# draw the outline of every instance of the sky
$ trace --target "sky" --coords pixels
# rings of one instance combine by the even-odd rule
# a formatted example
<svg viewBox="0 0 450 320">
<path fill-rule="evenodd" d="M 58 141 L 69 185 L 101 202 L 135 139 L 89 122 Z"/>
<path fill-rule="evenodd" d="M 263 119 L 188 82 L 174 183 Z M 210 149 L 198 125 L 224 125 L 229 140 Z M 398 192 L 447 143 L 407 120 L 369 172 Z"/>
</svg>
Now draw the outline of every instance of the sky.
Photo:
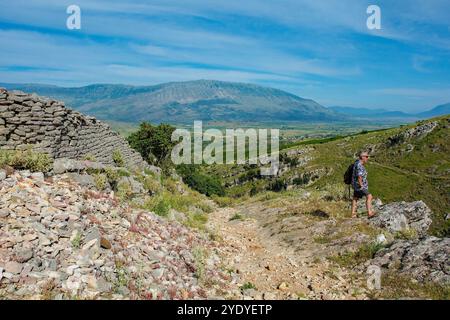
<svg viewBox="0 0 450 320">
<path fill-rule="evenodd" d="M 450 101 L 450 0 L 398 0 L 394 1 L 336 0 L 138 0 L 131 1 L 94 0 L 0 0 L 0 82 L 15 83 L 41 83 L 65 86 L 79 86 L 97 83 L 117 83 L 137 85 L 152 85 L 166 82 L 205 79 L 252 83 L 281 89 L 305 98 L 310 98 L 326 106 L 334 105 L 420 112 Z M 66 25 L 68 5 L 78 5 L 81 10 L 81 30 L 69 30 Z M 369 30 L 366 24 L 368 18 L 367 7 L 374 4 L 381 8 L 381 30 Z"/>
</svg>

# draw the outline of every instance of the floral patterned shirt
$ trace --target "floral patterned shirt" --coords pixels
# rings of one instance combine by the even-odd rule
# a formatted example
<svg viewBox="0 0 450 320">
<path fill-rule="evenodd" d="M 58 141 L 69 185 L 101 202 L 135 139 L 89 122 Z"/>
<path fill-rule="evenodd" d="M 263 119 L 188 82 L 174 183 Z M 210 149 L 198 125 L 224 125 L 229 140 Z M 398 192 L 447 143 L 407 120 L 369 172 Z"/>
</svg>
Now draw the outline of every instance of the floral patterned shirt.
<svg viewBox="0 0 450 320">
<path fill-rule="evenodd" d="M 355 161 L 355 162 L 353 170 L 353 174 L 352 178 L 353 182 L 352 184 L 355 191 L 368 190 L 368 187 L 367 172 L 364 166 L 360 160 L 359 159 Z M 358 179 L 359 176 L 363 177 L 362 178 L 362 187 L 359 186 Z"/>
</svg>

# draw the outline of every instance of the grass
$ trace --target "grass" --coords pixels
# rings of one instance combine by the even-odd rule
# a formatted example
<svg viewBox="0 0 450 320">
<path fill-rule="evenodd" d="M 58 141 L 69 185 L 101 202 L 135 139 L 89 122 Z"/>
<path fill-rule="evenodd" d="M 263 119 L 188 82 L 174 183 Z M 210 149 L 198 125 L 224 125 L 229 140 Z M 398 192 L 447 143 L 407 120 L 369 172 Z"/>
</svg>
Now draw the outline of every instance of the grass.
<svg viewBox="0 0 450 320">
<path fill-rule="evenodd" d="M 148 198 L 145 202 L 142 208 L 146 210 L 152 211 L 161 216 L 167 217 L 171 209 L 185 213 L 186 220 L 182 223 L 189 227 L 201 230 L 205 230 L 205 226 L 208 220 L 208 213 L 212 212 L 213 208 L 207 202 L 207 198 L 197 192 L 190 190 L 183 194 L 170 192 L 167 190 L 163 189 L 156 195 Z"/>
<path fill-rule="evenodd" d="M 105 189 L 107 185 L 108 181 L 108 176 L 105 174 L 96 174 L 93 176 L 95 185 L 98 191 L 99 189 L 100 191 Z"/>
<path fill-rule="evenodd" d="M 373 243 L 369 243 L 361 246 L 358 250 L 354 251 L 347 251 L 343 253 L 333 256 L 329 257 L 330 260 L 334 262 L 343 267 L 353 267 L 373 258 L 378 251 L 384 248 L 384 244 Z"/>
<path fill-rule="evenodd" d="M 240 289 L 243 290 L 255 289 L 256 291 L 256 287 L 253 283 L 249 282 L 247 282 L 241 286 Z"/>
<path fill-rule="evenodd" d="M 439 300 L 450 300 L 450 286 L 431 282 L 419 283 L 406 276 L 391 272 L 386 272 L 382 274 L 381 285 L 381 290 L 378 290 L 370 292 L 369 297 L 373 299 L 394 299 L 415 298 Z"/>
<path fill-rule="evenodd" d="M 77 232 L 76 236 L 75 236 L 71 242 L 72 246 L 77 249 L 80 248 L 82 239 L 82 237 L 81 233 Z"/>
<path fill-rule="evenodd" d="M 205 226 L 208 220 L 208 217 L 206 213 L 199 211 L 201 212 L 189 212 L 187 215 L 187 220 L 183 223 L 187 226 L 191 228 L 202 230 L 206 230 Z"/>
<path fill-rule="evenodd" d="M 244 217 L 239 213 L 235 213 L 229 220 L 230 221 L 239 220 L 243 221 L 241 220 L 244 220 Z"/>
<path fill-rule="evenodd" d="M 123 167 L 125 164 L 124 158 L 119 150 L 114 150 L 112 156 L 112 158 L 115 164 L 119 167 Z"/>
<path fill-rule="evenodd" d="M 195 277 L 201 281 L 201 282 L 205 281 L 206 271 L 206 260 L 208 256 L 207 252 L 204 248 L 200 247 L 194 247 L 192 251 L 193 259 L 194 257 L 195 269 Z"/>
<path fill-rule="evenodd" d="M 33 172 L 48 172 L 51 168 L 53 162 L 49 155 L 43 153 L 35 152 L 30 149 L 25 150 L 0 150 L 0 167 L 10 166 L 16 169 L 29 170 Z"/>
<path fill-rule="evenodd" d="M 409 240 L 416 239 L 418 236 L 417 232 L 415 229 L 411 228 L 410 229 L 406 229 L 404 230 L 398 231 L 394 234 L 394 238 L 398 239 Z"/>
<path fill-rule="evenodd" d="M 328 244 L 333 240 L 330 237 L 326 236 L 318 236 L 313 239 L 315 243 L 322 244 Z"/>
</svg>

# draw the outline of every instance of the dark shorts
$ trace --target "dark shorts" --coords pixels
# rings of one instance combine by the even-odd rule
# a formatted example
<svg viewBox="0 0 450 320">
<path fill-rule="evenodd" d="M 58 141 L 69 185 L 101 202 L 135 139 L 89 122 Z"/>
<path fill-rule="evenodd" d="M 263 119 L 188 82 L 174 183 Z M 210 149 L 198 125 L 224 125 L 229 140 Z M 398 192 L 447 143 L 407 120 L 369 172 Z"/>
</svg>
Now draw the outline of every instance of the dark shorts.
<svg viewBox="0 0 450 320">
<path fill-rule="evenodd" d="M 370 194 L 368 190 L 355 190 L 354 193 L 353 197 L 359 199 L 364 198 L 362 197 L 366 197 Z"/>
</svg>

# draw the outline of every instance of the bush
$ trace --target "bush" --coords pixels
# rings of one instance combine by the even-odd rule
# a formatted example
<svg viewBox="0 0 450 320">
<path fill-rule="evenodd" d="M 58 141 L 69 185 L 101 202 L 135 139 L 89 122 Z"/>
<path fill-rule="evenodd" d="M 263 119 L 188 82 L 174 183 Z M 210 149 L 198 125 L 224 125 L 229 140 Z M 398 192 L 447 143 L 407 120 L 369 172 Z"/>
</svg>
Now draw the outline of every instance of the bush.
<svg viewBox="0 0 450 320">
<path fill-rule="evenodd" d="M 154 178 L 150 176 L 146 176 L 143 181 L 143 187 L 152 194 L 154 194 L 158 193 L 161 189 L 161 184 Z"/>
<path fill-rule="evenodd" d="M 119 167 L 123 167 L 125 164 L 125 162 L 121 153 L 119 150 L 114 150 L 112 156 L 112 158 L 115 164 Z"/>
<path fill-rule="evenodd" d="M 94 180 L 96 188 L 99 190 L 103 190 L 106 188 L 108 181 L 107 175 L 105 174 L 95 174 L 94 176 Z"/>
<path fill-rule="evenodd" d="M 220 181 L 217 177 L 208 176 L 198 171 L 197 167 L 184 165 L 185 166 L 179 166 L 178 171 L 182 177 L 184 182 L 190 187 L 195 190 L 199 192 L 208 196 L 216 195 L 221 196 L 225 196 L 225 190 Z"/>
<path fill-rule="evenodd" d="M 163 197 L 162 197 L 159 199 L 158 200 L 153 208 L 153 210 L 158 216 L 167 217 L 171 208 L 171 206 L 168 200 Z"/>
<path fill-rule="evenodd" d="M 282 179 L 277 179 L 269 185 L 269 190 L 276 192 L 280 192 L 281 191 L 286 190 L 286 182 Z"/>
<path fill-rule="evenodd" d="M 128 182 L 122 181 L 117 184 L 117 196 L 122 200 L 130 200 L 133 194 L 131 186 Z"/>
<path fill-rule="evenodd" d="M 48 154 L 35 152 L 30 149 L 24 150 L 0 150 L 0 167 L 6 166 L 10 166 L 16 169 L 22 170 L 29 170 L 35 172 L 47 172 L 51 169 L 52 165 L 52 160 Z"/>
</svg>

